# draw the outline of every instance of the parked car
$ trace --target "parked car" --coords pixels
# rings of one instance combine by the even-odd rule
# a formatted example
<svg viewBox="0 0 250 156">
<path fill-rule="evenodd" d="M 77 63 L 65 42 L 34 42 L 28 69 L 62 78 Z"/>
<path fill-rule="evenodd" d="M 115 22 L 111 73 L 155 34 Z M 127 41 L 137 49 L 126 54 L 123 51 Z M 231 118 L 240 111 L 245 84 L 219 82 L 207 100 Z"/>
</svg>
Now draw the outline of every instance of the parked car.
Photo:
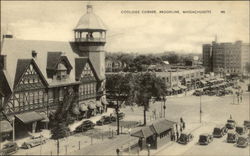
<svg viewBox="0 0 250 156">
<path fill-rule="evenodd" d="M 30 139 L 30 140 L 24 142 L 21 147 L 24 148 L 28 149 L 42 144 L 46 143 L 47 138 L 46 138 L 41 135 L 39 136 L 32 136 Z"/>
<path fill-rule="evenodd" d="M 102 118 L 95 123 L 98 125 L 103 125 L 111 123 L 112 121 L 110 116 L 102 116 Z"/>
<path fill-rule="evenodd" d="M 199 137 L 199 141 L 198 141 L 200 145 L 207 145 L 213 141 L 213 136 L 211 134 L 205 133 L 203 135 L 202 133 Z"/>
<path fill-rule="evenodd" d="M 239 137 L 236 143 L 238 147 L 243 147 L 243 148 L 247 147 L 250 142 L 250 140 L 248 139 L 250 139 L 248 135 L 243 135 L 239 136 Z"/>
<path fill-rule="evenodd" d="M 227 134 L 227 142 L 230 143 L 236 143 L 238 139 L 238 134 L 234 131 L 229 131 Z"/>
<path fill-rule="evenodd" d="M 0 151 L 0 155 L 9 155 L 13 154 L 17 152 L 19 148 L 16 142 L 11 142 L 4 144 L 2 149 Z"/>
<path fill-rule="evenodd" d="M 193 140 L 193 136 L 194 137 L 191 133 L 192 132 L 182 132 L 178 140 L 178 143 L 182 144 L 186 144 Z"/>
<path fill-rule="evenodd" d="M 219 125 L 221 126 L 216 126 L 213 131 L 213 137 L 217 137 L 218 138 L 224 136 L 227 132 L 228 131 L 226 127 L 223 125 Z"/>
<path fill-rule="evenodd" d="M 121 112 L 118 112 L 118 116 L 119 120 L 121 120 L 125 117 L 125 113 Z M 113 121 L 116 121 L 117 117 L 117 114 L 115 113 L 113 113 L 111 117 L 112 122 Z"/>
<path fill-rule="evenodd" d="M 228 119 L 226 124 L 226 128 L 230 129 L 234 129 L 236 127 L 236 123 L 235 120 L 229 119 Z"/>
<path fill-rule="evenodd" d="M 250 120 L 245 120 L 243 124 L 246 128 L 250 129 Z"/>
<path fill-rule="evenodd" d="M 236 126 L 236 127 L 235 131 L 240 135 L 242 135 L 246 133 L 247 132 L 247 128 L 244 126 Z"/>
<path fill-rule="evenodd" d="M 83 120 L 83 123 L 75 129 L 75 132 L 81 132 L 89 130 L 94 128 L 95 127 L 95 123 L 93 123 L 93 122 L 89 120 L 85 120 L 84 122 Z"/>
</svg>

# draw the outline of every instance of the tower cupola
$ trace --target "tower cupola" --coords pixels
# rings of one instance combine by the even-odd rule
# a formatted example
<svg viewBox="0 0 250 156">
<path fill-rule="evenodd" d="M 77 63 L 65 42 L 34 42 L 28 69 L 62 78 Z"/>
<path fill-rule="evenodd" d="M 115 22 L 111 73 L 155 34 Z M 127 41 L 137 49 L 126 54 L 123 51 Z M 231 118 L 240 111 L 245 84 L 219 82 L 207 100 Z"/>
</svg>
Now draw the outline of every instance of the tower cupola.
<svg viewBox="0 0 250 156">
<path fill-rule="evenodd" d="M 101 44 L 99 45 L 104 45 L 106 41 L 106 30 L 107 30 L 106 26 L 100 18 L 95 14 L 94 14 L 92 5 L 87 5 L 87 13 L 82 16 L 79 21 L 74 30 L 75 38 L 75 42 L 93 42 Z"/>
</svg>

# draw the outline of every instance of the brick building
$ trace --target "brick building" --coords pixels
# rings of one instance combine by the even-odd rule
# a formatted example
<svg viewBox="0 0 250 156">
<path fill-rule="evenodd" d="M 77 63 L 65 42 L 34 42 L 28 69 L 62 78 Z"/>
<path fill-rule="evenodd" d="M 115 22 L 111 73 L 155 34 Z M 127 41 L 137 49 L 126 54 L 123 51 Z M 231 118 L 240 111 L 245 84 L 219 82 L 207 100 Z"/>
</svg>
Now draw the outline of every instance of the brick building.
<svg viewBox="0 0 250 156">
<path fill-rule="evenodd" d="M 246 74 L 246 70 L 245 69 L 246 63 L 250 63 L 250 58 L 249 43 L 242 43 L 242 41 L 237 41 L 234 43 L 222 43 L 212 42 L 212 44 L 204 44 L 203 47 L 203 64 L 206 70 L 206 72 L 213 72 L 218 74 L 225 75 L 231 74 L 238 75 Z"/>
</svg>

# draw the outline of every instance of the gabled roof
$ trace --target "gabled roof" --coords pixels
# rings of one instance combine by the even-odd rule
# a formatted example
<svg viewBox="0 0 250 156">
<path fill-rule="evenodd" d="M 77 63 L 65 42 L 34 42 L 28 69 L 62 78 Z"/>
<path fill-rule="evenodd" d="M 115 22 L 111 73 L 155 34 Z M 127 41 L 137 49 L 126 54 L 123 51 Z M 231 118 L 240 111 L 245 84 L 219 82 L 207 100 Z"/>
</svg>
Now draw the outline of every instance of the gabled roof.
<svg viewBox="0 0 250 156">
<path fill-rule="evenodd" d="M 0 90 L 1 96 L 8 97 L 11 93 L 11 89 L 8 83 L 6 76 L 5 71 L 0 70 L 0 82 L 1 86 L 0 84 Z"/>
<path fill-rule="evenodd" d="M 18 59 L 17 63 L 16 72 L 14 84 L 15 87 L 19 82 L 22 76 L 25 72 L 31 63 L 33 65 L 35 69 L 38 73 L 43 81 L 44 84 L 47 85 L 48 85 L 48 84 L 40 70 L 33 59 Z"/>
<path fill-rule="evenodd" d="M 99 79 L 95 70 L 94 69 L 94 68 L 90 60 L 88 59 L 90 58 L 85 58 L 81 57 L 83 58 L 76 58 L 75 61 L 75 65 L 76 73 L 75 71 L 76 76 L 75 74 L 76 79 L 80 79 L 80 76 L 83 70 L 87 63 L 88 63 L 90 67 L 92 72 L 93 72 L 95 79 Z"/>
<path fill-rule="evenodd" d="M 35 59 L 33 59 L 33 60 L 38 67 L 49 85 L 58 85 L 57 82 L 52 82 L 52 78 L 48 77 L 46 69 L 47 67 L 47 60 L 49 53 L 47 52 L 59 52 L 55 54 L 54 58 L 58 58 L 60 52 L 64 54 L 59 57 L 65 61 L 66 61 L 70 62 L 72 69 L 69 75 L 69 79 L 62 83 L 74 83 L 76 82 L 75 77 L 75 66 L 75 58 L 81 58 L 77 53 L 78 49 L 76 43 L 74 42 L 67 42 L 49 41 L 29 40 L 9 39 L 6 38 L 3 43 L 1 54 L 2 55 L 6 55 L 6 70 L 3 70 L 11 90 L 13 90 L 15 81 L 16 71 L 18 72 L 16 77 L 20 77 L 20 72 L 21 74 L 18 64 L 18 59 L 31 59 L 32 57 L 32 50 L 36 51 L 37 55 Z M 49 59 L 49 68 L 54 66 L 53 61 L 53 59 Z M 26 63 L 22 63 L 24 67 L 27 62 Z M 90 61 L 92 63 L 96 63 L 91 61 Z M 18 71 L 17 69 L 18 66 Z"/>
<path fill-rule="evenodd" d="M 62 52 L 48 52 L 47 63 L 47 65 L 46 69 L 55 70 L 57 69 L 57 65 L 62 61 L 64 61 L 66 64 L 69 71 L 70 69 L 71 71 L 72 67 L 67 57 L 68 56 L 62 56 Z"/>
<path fill-rule="evenodd" d="M 131 136 L 139 137 L 142 138 L 146 138 L 153 135 L 154 134 L 152 130 L 149 126 L 145 126 L 147 127 L 144 127 L 138 131 L 134 133 L 131 134 Z"/>
<path fill-rule="evenodd" d="M 175 122 L 164 119 L 163 119 L 161 120 L 160 120 L 156 122 L 152 123 L 152 125 L 150 125 L 150 126 L 154 132 L 155 133 L 159 134 L 163 132 L 172 128 L 175 123 Z"/>
</svg>

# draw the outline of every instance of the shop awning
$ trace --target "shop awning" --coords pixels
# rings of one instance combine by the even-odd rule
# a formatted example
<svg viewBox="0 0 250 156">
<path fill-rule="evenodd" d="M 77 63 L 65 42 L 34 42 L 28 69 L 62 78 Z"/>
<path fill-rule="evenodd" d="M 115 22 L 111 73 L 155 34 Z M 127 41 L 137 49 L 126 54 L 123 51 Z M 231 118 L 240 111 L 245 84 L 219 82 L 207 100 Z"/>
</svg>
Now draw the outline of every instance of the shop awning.
<svg viewBox="0 0 250 156">
<path fill-rule="evenodd" d="M 0 121 L 0 132 L 3 133 L 7 133 L 12 131 L 12 127 L 10 123 L 8 121 L 4 120 L 2 121 Z"/>
<path fill-rule="evenodd" d="M 88 109 L 86 104 L 84 103 L 82 103 L 79 108 L 81 112 L 82 111 L 87 111 Z"/>
<path fill-rule="evenodd" d="M 44 119 L 40 121 L 42 122 L 49 122 L 50 121 L 46 114 L 45 113 L 41 113 L 40 114 L 43 118 Z"/>
<path fill-rule="evenodd" d="M 81 109 L 77 106 L 75 107 L 74 107 L 72 111 L 75 115 L 79 115 L 80 113 L 79 109 Z"/>
<path fill-rule="evenodd" d="M 31 112 L 29 112 L 15 115 L 15 117 L 22 121 L 24 124 L 27 124 L 32 122 L 39 121 L 43 120 L 43 118 L 40 114 L 33 111 Z"/>
<path fill-rule="evenodd" d="M 96 104 L 93 102 L 89 102 L 88 104 L 88 108 L 91 109 L 96 109 Z"/>
<path fill-rule="evenodd" d="M 101 103 L 105 105 L 108 105 L 108 103 L 105 96 L 102 96 L 101 99 Z"/>
<path fill-rule="evenodd" d="M 96 107 L 103 107 L 103 104 L 102 106 L 101 101 L 96 101 Z"/>
<path fill-rule="evenodd" d="M 182 89 L 187 89 L 187 87 L 183 85 L 179 85 L 178 87 Z"/>
<path fill-rule="evenodd" d="M 178 87 L 173 87 L 174 92 L 175 91 L 179 91 L 181 89 Z"/>
</svg>

